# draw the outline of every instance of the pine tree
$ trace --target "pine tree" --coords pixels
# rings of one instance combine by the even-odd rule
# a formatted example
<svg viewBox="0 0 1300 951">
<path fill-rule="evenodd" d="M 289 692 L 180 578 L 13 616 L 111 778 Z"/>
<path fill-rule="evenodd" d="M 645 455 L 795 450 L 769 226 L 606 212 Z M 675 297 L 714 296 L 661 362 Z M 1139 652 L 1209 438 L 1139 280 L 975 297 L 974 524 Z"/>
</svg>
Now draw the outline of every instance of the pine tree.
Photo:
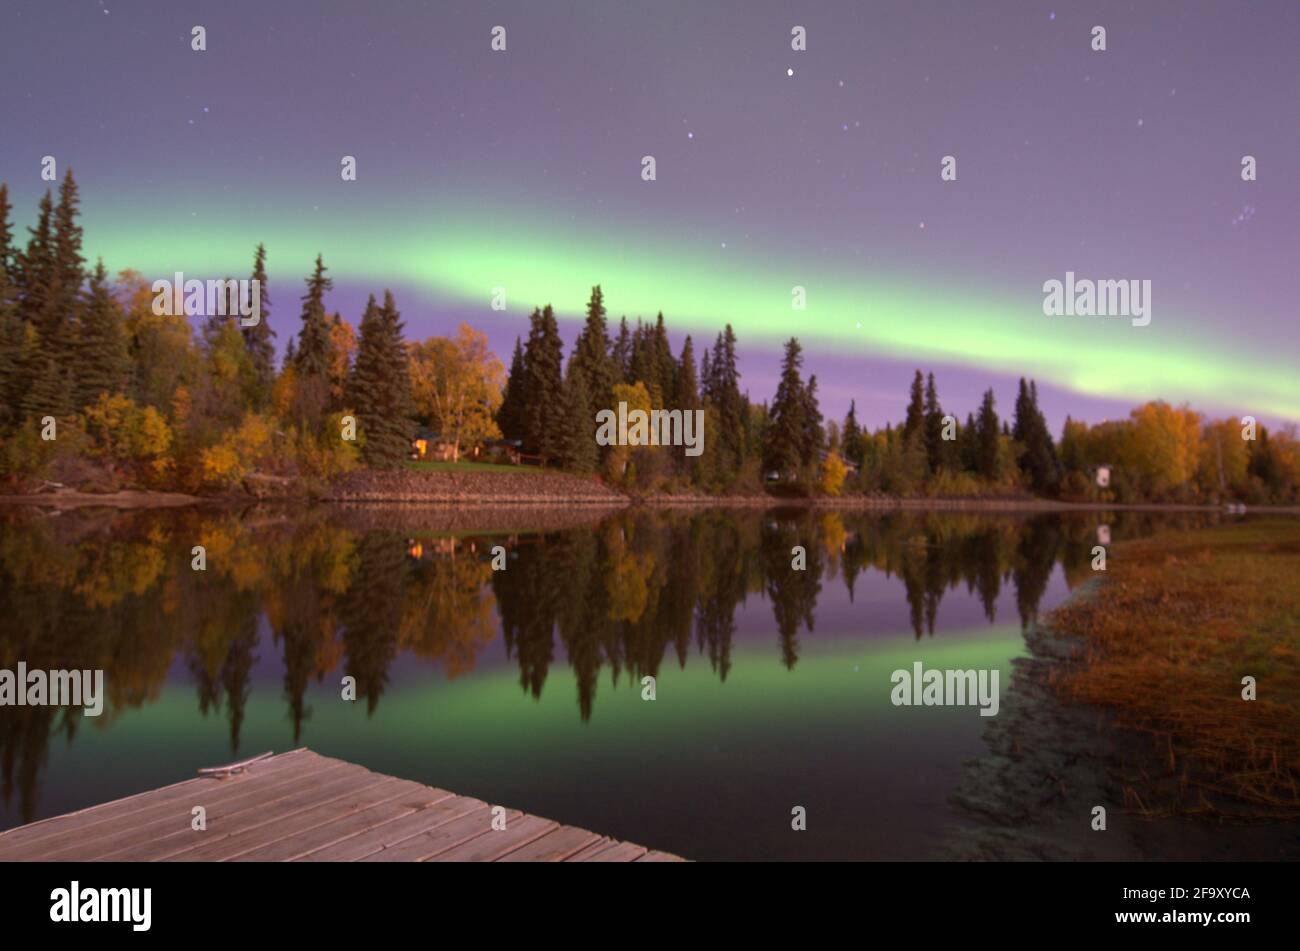
<svg viewBox="0 0 1300 951">
<path fill-rule="evenodd" d="M 307 292 L 302 298 L 303 304 L 301 316 L 302 326 L 299 333 L 295 367 L 301 376 L 324 376 L 328 370 L 329 356 L 329 328 L 324 301 L 324 293 L 333 288 L 333 281 L 325 276 L 326 270 L 322 262 L 322 256 L 318 254 L 313 275 L 306 280 Z"/>
<path fill-rule="evenodd" d="M 763 450 L 763 468 L 784 475 L 797 471 L 805 459 L 808 428 L 806 391 L 801 377 L 802 351 L 797 339 L 791 338 L 785 345 L 781 376 L 769 413 L 769 425 L 764 435 Z"/>
<path fill-rule="evenodd" d="M 78 343 L 77 406 L 85 407 L 101 393 L 119 393 L 124 391 L 130 379 L 130 358 L 120 305 L 112 295 L 103 263 L 100 258 L 91 276 Z"/>
<path fill-rule="evenodd" d="M 819 459 L 824 440 L 824 432 L 822 426 L 823 417 L 820 411 L 817 393 L 818 385 L 816 375 L 812 374 L 803 392 L 804 435 L 801 454 L 804 465 L 814 465 Z"/>
<path fill-rule="evenodd" d="M 629 378 L 632 349 L 632 342 L 627 319 L 624 315 L 621 319 L 619 333 L 612 347 L 611 358 L 618 383 L 631 383 L 635 381 Z"/>
<path fill-rule="evenodd" d="M 1061 467 L 1053 441 L 1045 419 L 1038 406 L 1036 384 L 1021 377 L 1016 401 L 1012 436 L 1021 446 L 1020 466 L 1029 478 L 1030 484 L 1035 491 L 1047 493 L 1055 491 L 1061 479 Z"/>
<path fill-rule="evenodd" d="M 257 324 L 241 327 L 246 349 L 250 358 L 252 373 L 251 388 L 254 408 L 262 408 L 269 403 L 275 376 L 275 350 L 273 340 L 276 335 L 270 326 L 269 317 L 271 304 L 265 265 L 266 254 L 264 245 L 260 244 L 256 248 L 251 280 L 257 282 L 259 297 L 259 320 Z"/>
<path fill-rule="evenodd" d="M 497 413 L 497 424 L 505 439 L 521 439 L 523 434 L 524 410 L 523 402 L 526 373 L 524 353 L 520 338 L 516 337 L 515 346 L 504 390 L 502 402 Z"/>
<path fill-rule="evenodd" d="M 293 366 L 294 378 L 292 416 L 305 430 L 315 430 L 320 426 L 330 399 L 329 363 L 330 359 L 330 338 L 329 325 L 324 303 L 324 293 L 333 287 L 332 280 L 326 277 L 322 259 L 318 254 L 313 275 L 306 279 L 307 291 L 302 298 L 301 326 L 291 364 L 286 353 L 286 366 Z"/>
<path fill-rule="evenodd" d="M 362 454 L 365 462 L 375 468 L 399 468 L 410 452 L 413 409 L 407 353 L 403 339 L 403 326 L 391 292 L 386 290 L 382 307 L 376 306 L 373 294 L 369 299 L 361 324 L 357 355 L 352 372 L 350 394 L 365 441 Z"/>
<path fill-rule="evenodd" d="M 60 347 L 68 339 L 61 324 L 59 275 L 53 226 L 54 208 L 51 194 L 48 189 L 40 201 L 36 228 L 30 228 L 27 249 L 19 257 L 18 279 L 20 300 L 17 312 L 24 331 L 13 379 L 21 418 L 65 415 L 73 409 L 69 381 L 64 378 Z"/>
<path fill-rule="evenodd" d="M 563 347 L 552 308 L 549 304 L 541 312 L 535 310 L 525 351 L 526 382 L 525 391 L 525 443 L 530 450 L 548 458 L 560 458 L 563 454 L 563 448 L 566 411 L 562 369 Z"/>
<path fill-rule="evenodd" d="M 977 472 L 986 479 L 996 482 L 1001 478 L 999 454 L 999 423 L 995 408 L 995 401 L 992 388 L 985 392 L 976 424 L 975 443 L 975 453 Z"/>
<path fill-rule="evenodd" d="M 565 385 L 565 411 L 561 461 L 563 467 L 577 473 L 589 473 L 595 471 L 598 461 L 598 449 L 595 439 L 596 419 L 590 412 L 591 399 L 586 389 L 586 376 L 582 373 L 571 373 Z"/>
<path fill-rule="evenodd" d="M 656 323 L 651 338 L 653 353 L 654 380 L 646 381 L 653 391 L 657 388 L 659 395 L 659 405 L 666 405 L 671 402 L 675 389 L 676 366 L 667 336 L 663 315 L 661 311 L 657 316 Z"/>
<path fill-rule="evenodd" d="M 904 440 L 913 434 L 919 432 L 923 434 L 925 413 L 924 402 L 924 381 L 921 371 L 917 368 L 911 387 L 910 399 L 903 428 L 903 434 Z"/>
<path fill-rule="evenodd" d="M 717 337 L 705 382 L 705 396 L 718 414 L 718 444 L 717 451 L 718 467 L 721 471 L 734 475 L 739 469 L 744 456 L 746 445 L 747 416 L 746 407 L 739 390 L 735 348 L 736 338 L 730 323 Z"/>
<path fill-rule="evenodd" d="M 18 290 L 16 268 L 17 264 L 10 221 L 11 206 L 6 185 L 0 183 L 0 431 L 17 423 L 17 381 L 21 351 L 23 328 L 18 313 Z"/>
<path fill-rule="evenodd" d="M 845 418 L 842 428 L 841 440 L 844 450 L 845 458 L 861 467 L 864 461 L 863 433 L 857 420 L 855 400 L 851 400 L 850 408 Z"/>
<path fill-rule="evenodd" d="M 69 377 L 76 368 L 74 345 L 81 301 L 81 291 L 85 278 L 85 262 L 82 253 L 83 232 L 77 221 L 79 210 L 78 190 L 70 168 L 60 185 L 59 200 L 54 212 L 53 227 L 53 241 L 54 251 L 51 296 L 51 314 L 54 324 L 43 331 L 49 341 L 60 346 L 59 362 L 67 369 Z"/>
<path fill-rule="evenodd" d="M 928 464 L 931 472 L 937 471 L 945 462 L 945 446 L 942 438 L 943 422 L 943 411 L 939 403 L 934 375 L 930 373 L 927 379 L 925 398 L 924 433 Z"/>
<path fill-rule="evenodd" d="M 592 288 L 587 310 L 586 322 L 576 341 L 567 369 L 567 377 L 582 376 L 582 385 L 574 390 L 584 393 L 588 399 L 587 414 L 593 421 L 597 410 L 611 406 L 616 374 L 613 360 L 610 355 L 610 343 L 607 332 L 606 315 L 601 287 L 598 285 Z"/>
<path fill-rule="evenodd" d="M 699 389 L 692 337 L 688 335 L 684 342 L 675 379 L 675 387 L 671 403 L 672 407 L 686 411 L 690 411 L 699 407 L 700 403 Z"/>
</svg>

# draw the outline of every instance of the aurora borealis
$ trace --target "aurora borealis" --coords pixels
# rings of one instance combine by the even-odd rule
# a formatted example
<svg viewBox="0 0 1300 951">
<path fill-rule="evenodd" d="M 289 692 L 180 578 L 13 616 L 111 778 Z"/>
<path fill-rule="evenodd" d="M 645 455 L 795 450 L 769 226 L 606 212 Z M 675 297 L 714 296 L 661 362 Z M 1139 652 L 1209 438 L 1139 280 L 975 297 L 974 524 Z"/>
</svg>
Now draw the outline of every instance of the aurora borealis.
<svg viewBox="0 0 1300 951">
<path fill-rule="evenodd" d="M 729 320 L 740 338 L 743 383 L 757 400 L 771 397 L 780 341 L 795 333 L 804 342 L 828 415 L 842 415 L 851 397 L 871 424 L 900 418 L 913 366 L 935 369 L 943 398 L 964 415 L 990 383 L 1007 407 L 1018 375 L 1037 377 L 1049 418 L 1117 416 L 1138 400 L 1162 398 L 1214 413 L 1300 421 L 1300 330 L 1291 281 L 1300 240 L 1300 145 L 1294 103 L 1300 8 L 1293 3 L 1091 3 L 1086 13 L 1047 2 L 883 4 L 823 3 L 806 11 L 778 2 L 650 5 L 414 3 L 364 7 L 333 3 L 171 5 L 106 1 L 98 4 L 7 3 L 2 22 L 0 179 L 9 182 L 21 235 L 40 194 L 39 159 L 52 153 L 81 183 L 87 253 L 150 275 L 245 276 L 257 241 L 268 246 L 272 322 L 282 346 L 296 327 L 301 280 L 319 250 L 337 283 L 330 305 L 355 321 L 367 292 L 393 286 L 412 337 L 449 332 L 463 319 L 485 329 L 503 360 L 533 306 L 551 301 L 563 317 L 577 317 L 592 284 L 602 284 L 611 318 L 664 315 L 676 348 L 687 331 L 705 343 Z M 1150 327 L 1099 318 L 1045 318 L 1041 284 L 1068 271 L 1100 278 L 1152 280 L 1155 306 Z M 1089 50 L 1092 24 L 1107 25 L 1108 50 Z M 341 156 L 357 156 L 358 181 L 340 181 Z M 1258 158 L 1259 181 L 1241 181 L 1240 158 Z M 206 25 L 208 50 L 190 50 L 192 24 Z M 506 25 L 508 49 L 491 52 L 489 29 Z M 957 158 L 957 181 L 940 182 L 941 156 Z M 807 26 L 808 50 L 791 51 L 790 28 Z M 641 181 L 641 156 L 656 156 L 657 180 Z M 488 308 L 494 286 L 506 288 L 506 313 Z M 807 288 L 807 311 L 790 309 L 794 285 Z"/>
</svg>

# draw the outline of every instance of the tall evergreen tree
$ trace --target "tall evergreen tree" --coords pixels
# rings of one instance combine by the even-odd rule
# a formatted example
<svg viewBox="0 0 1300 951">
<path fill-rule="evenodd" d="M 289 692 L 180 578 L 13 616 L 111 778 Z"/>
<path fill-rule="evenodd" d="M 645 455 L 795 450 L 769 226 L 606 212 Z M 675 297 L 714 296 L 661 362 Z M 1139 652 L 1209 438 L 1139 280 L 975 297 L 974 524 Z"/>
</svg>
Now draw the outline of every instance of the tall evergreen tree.
<svg viewBox="0 0 1300 951">
<path fill-rule="evenodd" d="M 514 350 L 504 390 L 502 401 L 497 413 L 497 424 L 505 439 L 522 439 L 524 430 L 524 391 L 526 374 L 524 353 L 520 338 L 516 337 Z"/>
<path fill-rule="evenodd" d="M 1028 477 L 1032 488 L 1036 491 L 1049 493 L 1054 491 L 1060 483 L 1061 467 L 1053 441 L 1044 416 L 1038 406 L 1036 383 L 1020 378 L 1012 431 L 1013 438 L 1021 445 L 1020 467 Z"/>
<path fill-rule="evenodd" d="M 255 252 L 251 280 L 258 282 L 260 322 L 250 326 L 241 326 L 244 342 L 250 358 L 252 377 L 251 385 L 255 408 L 261 408 L 269 403 L 275 376 L 275 354 L 273 341 L 276 335 L 269 322 L 271 302 L 265 265 L 266 254 L 264 245 L 259 243 Z"/>
<path fill-rule="evenodd" d="M 671 403 L 673 407 L 687 411 L 697 409 L 700 403 L 699 387 L 692 339 L 688 334 L 683 345 L 675 381 L 675 386 Z"/>
<path fill-rule="evenodd" d="M 808 407 L 806 391 L 801 377 L 802 351 L 797 339 L 791 338 L 785 345 L 780 381 L 770 409 L 768 427 L 764 435 L 763 450 L 763 465 L 766 470 L 774 471 L 783 476 L 798 470 L 805 461 L 808 426 L 807 411 Z"/>
<path fill-rule="evenodd" d="M 22 349 L 23 327 L 18 314 L 19 293 L 16 270 L 17 264 L 10 219 L 11 207 L 6 184 L 0 183 L 0 431 L 17 422 L 17 380 Z"/>
<path fill-rule="evenodd" d="M 61 321 L 59 282 L 60 272 L 57 261 L 54 231 L 54 208 L 51 193 L 47 190 L 39 203 L 37 226 L 29 229 L 29 239 L 26 250 L 22 253 L 18 270 L 20 300 L 18 310 L 19 319 L 24 325 L 14 383 L 17 392 L 20 418 L 65 415 L 73 409 L 69 383 L 64 378 L 60 347 L 69 337 Z"/>
<path fill-rule="evenodd" d="M 563 346 L 552 307 L 548 304 L 543 310 L 533 312 L 529 337 L 525 351 L 526 382 L 525 391 L 525 442 L 528 449 L 545 457 L 558 459 L 563 456 L 566 409 L 563 379 Z"/>
<path fill-rule="evenodd" d="M 397 468 L 407 458 L 411 446 L 413 406 L 407 353 L 403 337 L 403 326 L 391 292 L 386 289 L 382 307 L 376 306 L 373 294 L 369 299 L 360 327 L 357 355 L 352 371 L 350 395 L 365 439 L 362 458 L 373 468 Z"/>
<path fill-rule="evenodd" d="M 127 387 L 131 372 L 129 350 L 120 306 L 112 294 L 103 263 L 100 258 L 91 276 L 78 343 L 77 406 L 86 406 L 101 393 L 120 393 Z"/>
<path fill-rule="evenodd" d="M 985 392 L 976 423 L 975 444 L 975 453 L 977 470 L 980 475 L 992 481 L 998 481 L 1001 476 L 999 454 L 999 422 L 995 407 L 995 401 L 992 388 Z"/>
<path fill-rule="evenodd" d="M 612 347 L 611 357 L 618 383 L 630 383 L 635 382 L 629 376 L 632 351 L 632 340 L 626 316 L 621 318 L 619 333 Z"/>
<path fill-rule="evenodd" d="M 812 465 L 818 462 L 824 439 L 824 433 L 822 425 L 823 418 L 819 406 L 817 391 L 817 377 L 813 373 L 804 389 L 802 397 L 803 401 L 804 431 L 801 450 L 803 465 Z"/>
<path fill-rule="evenodd" d="M 864 444 L 863 433 L 856 416 L 856 405 L 855 400 L 851 400 L 850 407 L 843 424 L 841 437 L 845 458 L 861 467 L 864 461 Z"/>
<path fill-rule="evenodd" d="M 318 254 L 312 276 L 306 279 L 307 291 L 302 297 L 301 328 L 299 333 L 295 369 L 303 376 L 324 376 L 328 370 L 330 348 L 328 319 L 324 303 L 324 293 L 333 287 L 332 279 L 325 276 L 327 270 L 323 265 L 322 256 Z"/>
<path fill-rule="evenodd" d="M 661 404 L 666 405 L 671 402 L 676 386 L 676 367 L 667 336 L 663 315 L 661 311 L 657 316 L 656 323 L 652 334 L 653 362 L 655 379 L 646 384 L 658 389 Z"/>
<path fill-rule="evenodd" d="M 591 400 L 586 390 L 586 375 L 582 373 L 571 373 L 565 383 L 564 430 L 560 456 L 562 465 L 571 471 L 581 473 L 589 473 L 595 471 L 598 461 L 598 449 L 595 439 L 596 424 L 594 415 L 590 412 Z"/>
<path fill-rule="evenodd" d="M 606 315 L 601 287 L 598 285 L 592 288 L 587 308 L 585 324 L 576 341 L 567 368 L 567 377 L 583 376 L 582 385 L 573 389 L 585 395 L 588 401 L 585 413 L 593 421 L 598 410 L 612 406 L 613 388 L 617 378 L 614 362 L 610 355 L 610 343 L 607 330 Z"/>
<path fill-rule="evenodd" d="M 925 414 L 924 397 L 924 382 L 922 372 L 917 368 L 912 384 L 909 403 L 903 429 L 903 435 L 904 441 L 915 432 L 923 435 Z"/>
<path fill-rule="evenodd" d="M 924 432 L 927 456 L 929 467 L 932 472 L 937 471 L 946 461 L 945 446 L 942 439 L 943 421 L 943 412 L 938 399 L 934 373 L 929 373 L 927 380 L 925 394 Z"/>
<path fill-rule="evenodd" d="M 705 383 L 706 398 L 718 414 L 718 442 L 717 451 L 718 467 L 721 471 L 733 473 L 738 470 L 744 457 L 746 445 L 747 412 L 739 387 L 735 348 L 736 338 L 729 322 L 716 339 Z"/>
</svg>

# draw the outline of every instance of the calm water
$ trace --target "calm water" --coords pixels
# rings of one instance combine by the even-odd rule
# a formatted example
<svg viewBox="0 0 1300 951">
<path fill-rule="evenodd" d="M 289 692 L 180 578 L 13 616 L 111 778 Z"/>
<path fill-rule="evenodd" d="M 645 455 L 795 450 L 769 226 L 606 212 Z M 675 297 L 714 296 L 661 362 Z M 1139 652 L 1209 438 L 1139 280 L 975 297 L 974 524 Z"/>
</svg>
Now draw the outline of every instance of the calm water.
<svg viewBox="0 0 1300 951">
<path fill-rule="evenodd" d="M 1087 578 L 1100 524 L 1117 540 L 1202 516 L 1034 516 L 721 511 L 622 514 L 586 527 L 537 532 L 523 511 L 500 531 L 446 531 L 447 514 L 319 509 L 303 512 L 0 513 L 0 667 L 105 669 L 107 702 L 100 718 L 61 708 L 0 707 L 1 829 L 188 778 L 198 768 L 261 752 L 305 746 L 373 768 L 694 858 L 921 858 L 932 854 L 957 817 L 946 803 L 964 759 L 981 754 L 984 719 L 975 707 L 893 707 L 890 672 L 913 665 L 1000 669 L 1004 697 L 1011 659 L 1024 651 L 1021 626 Z M 208 570 L 191 570 L 191 547 L 206 546 Z M 807 832 L 789 829 L 794 806 L 808 810 Z M 356 677 L 357 701 L 341 699 L 343 676 Z M 807 570 L 790 570 L 795 545 L 807 550 Z M 492 547 L 507 549 L 507 569 L 492 571 Z M 657 699 L 641 699 L 646 675 L 656 677 Z"/>
</svg>

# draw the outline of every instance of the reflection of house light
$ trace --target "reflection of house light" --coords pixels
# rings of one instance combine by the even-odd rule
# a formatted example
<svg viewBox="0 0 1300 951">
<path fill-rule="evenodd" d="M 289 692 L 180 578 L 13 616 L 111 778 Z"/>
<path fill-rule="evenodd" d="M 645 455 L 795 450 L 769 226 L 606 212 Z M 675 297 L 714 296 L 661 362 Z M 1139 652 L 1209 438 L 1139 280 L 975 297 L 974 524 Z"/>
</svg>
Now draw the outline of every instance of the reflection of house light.
<svg viewBox="0 0 1300 951">
<path fill-rule="evenodd" d="M 412 557 L 418 560 L 422 557 L 423 550 L 421 542 L 414 542 L 408 550 L 408 554 Z"/>
</svg>

